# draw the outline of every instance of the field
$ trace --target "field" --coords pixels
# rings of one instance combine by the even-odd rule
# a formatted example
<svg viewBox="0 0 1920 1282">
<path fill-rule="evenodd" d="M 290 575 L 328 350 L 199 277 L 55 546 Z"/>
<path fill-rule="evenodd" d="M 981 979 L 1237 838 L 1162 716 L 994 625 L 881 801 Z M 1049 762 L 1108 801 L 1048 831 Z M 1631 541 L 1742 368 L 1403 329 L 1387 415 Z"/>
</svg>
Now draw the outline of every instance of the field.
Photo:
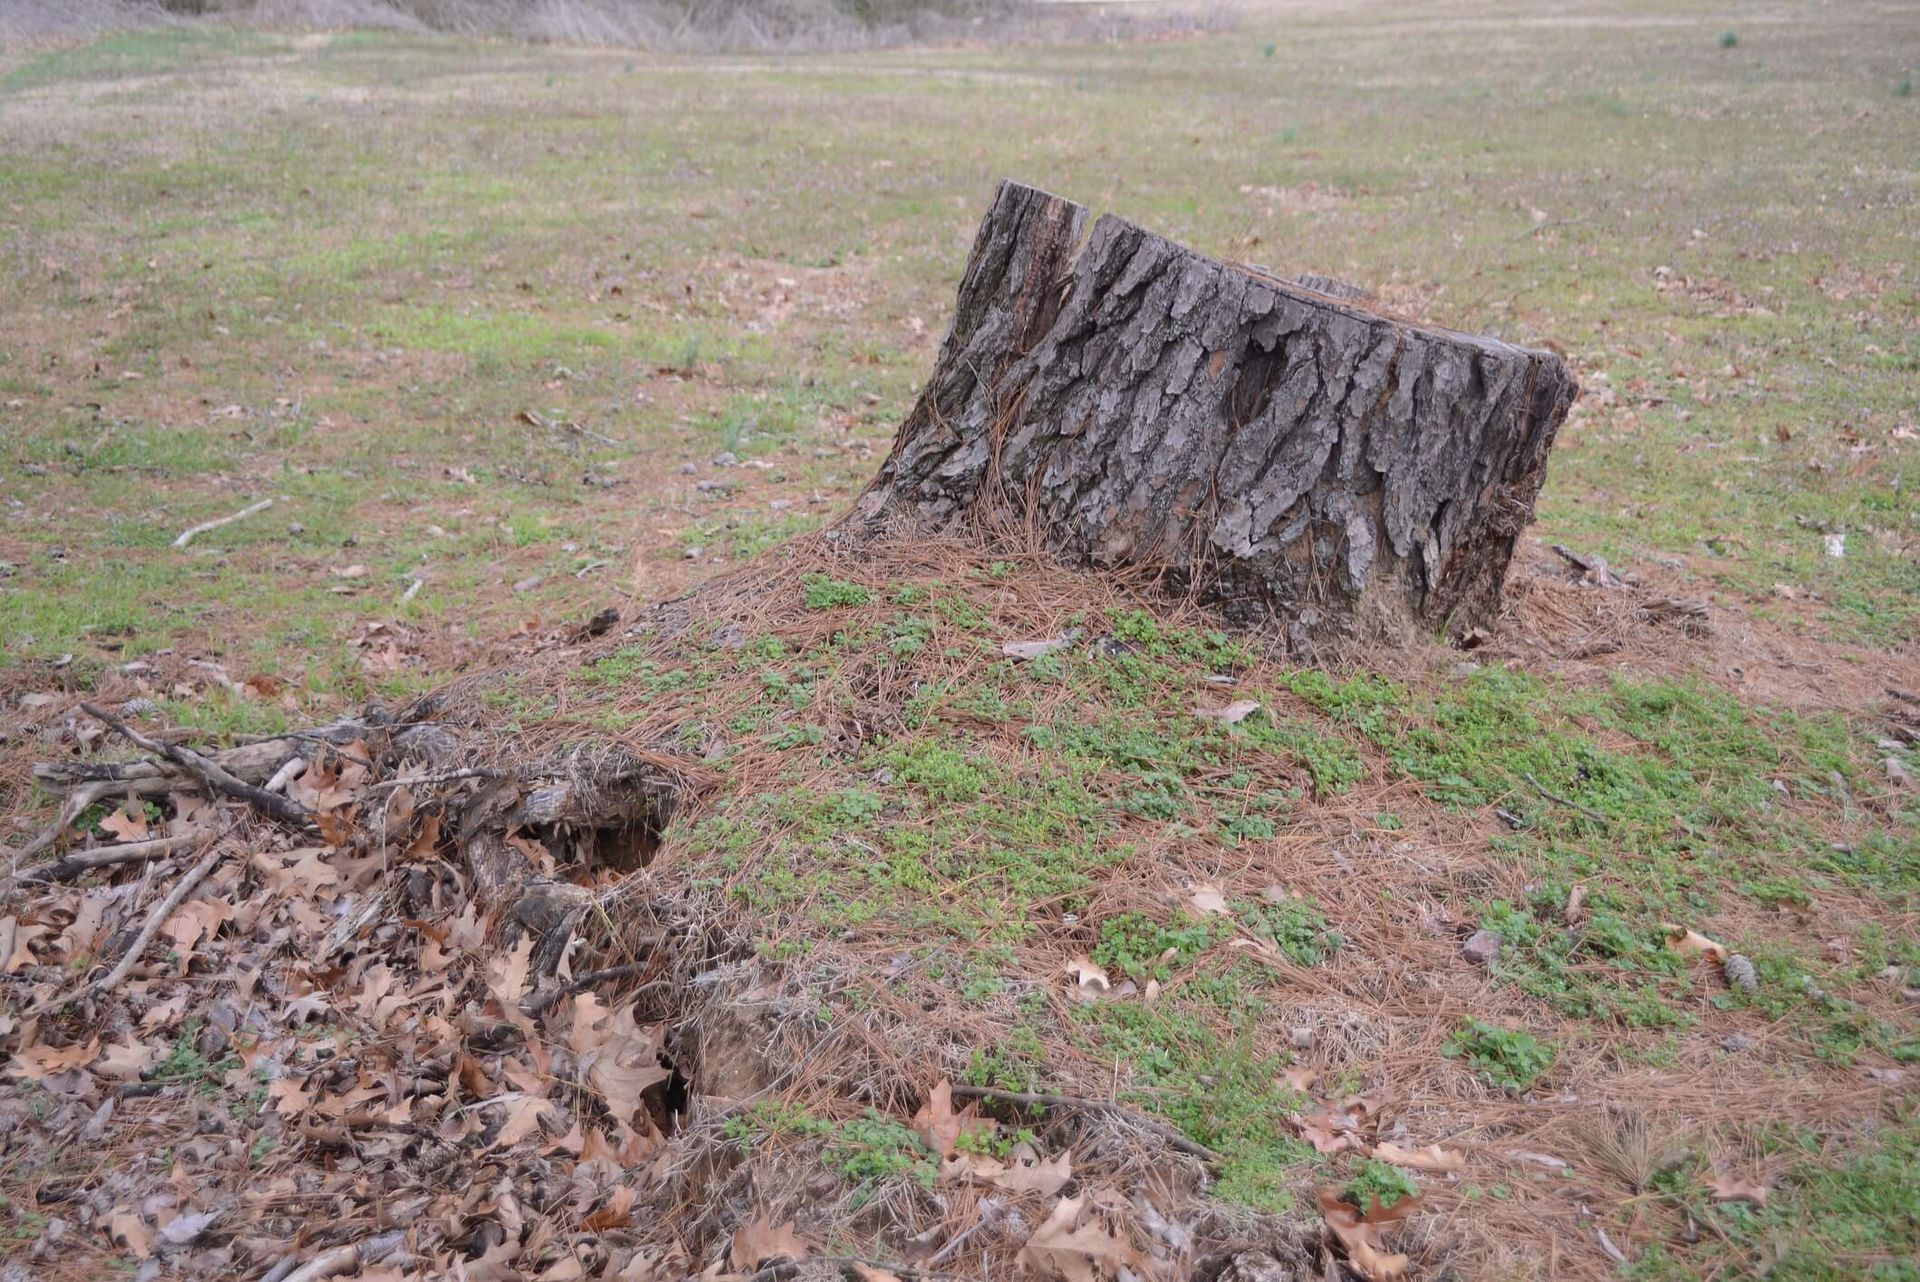
<svg viewBox="0 0 1920 1282">
<path fill-rule="evenodd" d="M 750 1214 L 913 1273 L 910 1238 L 979 1219 L 905 1123 L 936 1079 L 1119 1101 L 1218 1152 L 1199 1242 L 1306 1233 L 1319 1185 L 1392 1196 L 1380 1143 L 1443 1147 L 1397 1242 L 1420 1276 L 1920 1278 L 1920 755 L 1920 502 L 1920 5 L 1583 1 L 1563 6 L 1311 4 L 1249 8 L 1230 31 L 1131 43 L 701 58 L 396 36 L 179 27 L 0 57 L 0 836 L 17 850 L 54 812 L 28 764 L 71 753 L 78 698 L 147 699 L 148 721 L 218 741 L 310 725 L 509 664 L 482 695 L 500 740 L 685 742 L 719 781 L 662 842 L 660 900 L 703 905 L 815 1019 L 782 1018 L 782 1042 L 884 1015 L 893 1041 L 775 1086 L 710 1131 L 757 1180 L 730 1218 L 705 1203 L 682 1237 L 697 1272 Z M 1184 610 L 1020 559 L 949 547 L 836 566 L 809 539 L 870 477 L 934 355 L 974 226 L 1000 177 L 1015 176 L 1230 258 L 1363 282 L 1392 310 L 1563 352 L 1584 385 L 1510 587 L 1508 618 L 1480 648 L 1360 656 L 1331 673 L 1296 667 Z M 206 1129 L 159 1094 L 124 1103 L 109 1142 L 53 1159 L 25 1141 L 86 1120 L 34 1072 L 12 1074 L 0 1124 L 1 1250 L 94 1277 L 153 1253 L 188 1273 L 267 1268 L 240 1228 L 143 1248 L 107 1212 L 139 1204 L 141 1158 Z M 585 644 L 568 631 L 609 605 L 627 616 L 716 574 L 735 649 L 649 632 Z M 231 1104 L 259 1180 L 321 1178 L 293 1123 L 203 1062 L 206 1111 Z M 596 1276 L 585 1202 L 560 1232 L 526 1228 L 524 1276 Z M 66 922 L 19 906 L 9 985 L 45 984 Z M 1079 624 L 1122 639 L 1124 653 L 1005 663 L 998 647 Z M 1142 1174 L 1053 1114 L 1037 1136 L 1131 1195 Z M 999 1276 L 1024 1240 L 1001 1224 L 924 1268 Z M 1059 975 L 1077 954 L 1163 998 L 1079 1003 Z M 1227 670 L 1264 710 L 1238 727 L 1189 715 L 1206 676 Z M 0 1013 L 7 1053 L 84 1043 L 80 1023 L 27 1025 Z M 770 1175 L 823 1152 L 843 1183 L 782 1202 Z M 1689 929 L 1751 960 L 1753 992 L 1683 947 Z M 90 1217 L 35 1198 L 50 1184 L 115 1190 Z M 1607 560 L 1628 586 L 1585 585 L 1550 544 Z M 1143 1214 L 1096 1202 L 1109 1230 L 1151 1254 Z M 217 1222 L 267 1223 L 225 1172 Z M 311 1204 L 345 1225 L 371 1213 L 365 1188 Z M 1502 937 L 1490 964 L 1462 960 L 1461 939 L 1483 927 Z M 181 532 L 270 498 L 272 506 L 174 547 Z M 425 1261 L 480 1240 L 451 1232 L 413 1245 Z M 191 1050 L 198 1024 L 145 1027 Z M 497 1234 L 467 1252 L 506 1269 Z"/>
</svg>

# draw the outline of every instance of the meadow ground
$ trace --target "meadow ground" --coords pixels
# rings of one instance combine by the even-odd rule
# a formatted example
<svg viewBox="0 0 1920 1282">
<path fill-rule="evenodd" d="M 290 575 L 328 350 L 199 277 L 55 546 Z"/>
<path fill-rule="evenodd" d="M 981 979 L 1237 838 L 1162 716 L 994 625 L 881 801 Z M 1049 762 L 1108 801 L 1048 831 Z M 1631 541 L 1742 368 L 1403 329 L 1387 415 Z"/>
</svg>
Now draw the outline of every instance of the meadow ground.
<svg viewBox="0 0 1920 1282">
<path fill-rule="evenodd" d="M 500 732 L 689 736 L 723 782 L 661 848 L 693 894 L 739 912 L 746 947 L 812 1003 L 780 1036 L 893 1014 L 896 1048 L 730 1118 L 724 1137 L 754 1164 L 823 1151 L 846 1185 L 808 1198 L 837 1211 L 806 1230 L 894 1258 L 955 1208 L 929 1209 L 938 1168 L 905 1120 L 934 1079 L 1119 1099 L 1219 1151 L 1215 1200 L 1254 1217 L 1311 1216 L 1316 1185 L 1393 1193 L 1380 1141 L 1447 1150 L 1400 1242 L 1421 1269 L 1479 1275 L 1919 1277 L 1920 799 L 1911 782 L 1918 691 L 1920 386 L 1920 9 L 1910 4 L 1310 5 L 1249 10 L 1232 32 L 1135 44 L 700 59 L 374 35 L 164 30 L 0 57 L 0 747 L 0 839 L 17 848 L 50 813 L 25 764 L 61 750 L 77 696 L 151 697 L 151 720 L 217 738 L 310 724 L 513 657 L 610 604 L 628 613 L 819 527 L 869 478 L 933 354 L 973 228 L 998 178 L 1013 175 L 1228 257 L 1366 282 L 1396 311 L 1562 351 L 1584 383 L 1515 573 L 1508 619 L 1477 651 L 1382 655 L 1332 675 L 1291 667 L 1193 618 L 1023 562 L 950 549 L 821 572 L 809 544 L 765 563 L 751 610 L 720 593 L 711 636 L 623 636 L 488 688 Z M 46 1183 L 95 1179 L 94 1152 L 53 1171 L 17 1146 L 5 1157 L 10 1250 L 47 1250 Z M 1122 644 L 1014 666 L 998 647 L 1079 623 Z M 1161 999 L 1077 1003 L 1058 978 L 1077 954 Z M 1667 943 L 1670 924 L 1698 930 L 1753 960 L 1755 992 Z M 1189 714 L 1223 671 L 1266 708 L 1235 728 Z M 82 1261 L 136 1268 L 134 1234 L 88 1226 Z M 1012 1259 L 1003 1224 L 943 1258 L 963 1272 Z M 279 1118 L 249 1151 L 262 1171 L 309 1159 Z M 1552 543 L 1608 559 L 1628 587 L 1579 585 Z M 180 531 L 271 497 L 273 507 L 175 548 Z M 1461 938 L 1484 927 L 1503 939 L 1490 965 L 1462 959 Z M 6 964 L 24 984 L 52 957 L 53 935 Z M 554 1269 L 570 1226 L 520 1267 Z M 192 1269 L 194 1239 L 146 1248 Z M 733 1227 L 703 1219 L 695 1256 Z"/>
</svg>

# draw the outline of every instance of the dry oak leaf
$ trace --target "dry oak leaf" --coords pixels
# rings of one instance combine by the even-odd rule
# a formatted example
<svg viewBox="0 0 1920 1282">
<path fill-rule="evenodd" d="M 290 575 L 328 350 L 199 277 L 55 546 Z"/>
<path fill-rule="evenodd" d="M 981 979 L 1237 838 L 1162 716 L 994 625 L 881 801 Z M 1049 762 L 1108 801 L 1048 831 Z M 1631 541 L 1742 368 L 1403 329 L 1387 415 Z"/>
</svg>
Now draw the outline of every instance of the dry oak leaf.
<svg viewBox="0 0 1920 1282">
<path fill-rule="evenodd" d="M 602 1232 L 629 1227 L 631 1220 L 630 1211 L 636 1197 L 636 1189 L 630 1185 L 619 1185 L 613 1189 L 607 1201 L 602 1207 L 585 1217 L 582 1227 L 595 1232 Z"/>
<path fill-rule="evenodd" d="M 1304 1094 L 1310 1091 L 1318 1076 L 1316 1069 L 1302 1065 L 1297 1065 L 1286 1070 L 1282 1075 L 1282 1080 L 1290 1089 Z"/>
<path fill-rule="evenodd" d="M 142 1217 L 130 1211 L 116 1210 L 108 1217 L 108 1232 L 111 1239 L 122 1244 L 136 1256 L 143 1259 L 152 1255 L 152 1234 Z"/>
<path fill-rule="evenodd" d="M 905 1282 L 899 1275 L 883 1268 L 855 1262 L 852 1267 L 857 1277 L 863 1282 Z"/>
<path fill-rule="evenodd" d="M 970 1106 L 957 1115 L 953 1109 L 951 1083 L 943 1078 L 930 1091 L 926 1103 L 918 1109 L 910 1122 L 910 1127 L 934 1153 L 944 1158 L 956 1154 L 958 1135 L 970 1130 L 991 1129 L 994 1123 L 977 1118 L 975 1106 Z"/>
<path fill-rule="evenodd" d="M 735 1269 L 754 1272 L 769 1260 L 785 1258 L 797 1261 L 805 1258 L 812 1246 L 797 1234 L 792 1219 L 777 1227 L 757 1216 L 736 1231 L 732 1238 L 730 1260 Z"/>
<path fill-rule="evenodd" d="M 541 1127 L 541 1118 L 553 1108 L 549 1100 L 524 1095 L 508 1102 L 506 1118 L 491 1147 L 504 1148 L 518 1143 L 531 1135 L 544 1137 Z"/>
<path fill-rule="evenodd" d="M 1662 929 L 1666 932 L 1668 949 L 1683 955 L 1703 955 L 1718 963 L 1724 963 L 1729 952 L 1726 946 L 1689 928 L 1673 924 L 1663 924 Z"/>
<path fill-rule="evenodd" d="M 1463 1168 L 1466 1160 L 1464 1153 L 1432 1144 L 1419 1148 L 1404 1148 L 1390 1142 L 1381 1142 L 1375 1146 L 1372 1156 L 1380 1161 L 1415 1170 L 1443 1173 L 1457 1171 Z"/>
<path fill-rule="evenodd" d="M 1013 1147 L 1005 1162 L 980 1154 L 964 1152 L 957 1153 L 942 1164 L 941 1175 L 949 1179 L 968 1179 L 1014 1193 L 1035 1192 L 1052 1197 L 1072 1180 L 1071 1153 L 1065 1150 L 1051 1158 L 1045 1158 L 1030 1144 L 1022 1143 Z"/>
<path fill-rule="evenodd" d="M 1715 1201 L 1749 1201 L 1762 1208 L 1766 1205 L 1770 1189 L 1762 1177 L 1746 1178 L 1729 1175 L 1717 1174 L 1708 1181 Z"/>
<path fill-rule="evenodd" d="M 628 1126 L 640 1108 L 643 1094 L 654 1085 L 669 1080 L 673 1072 L 660 1064 L 664 1029 L 660 1025 L 642 1029 L 635 1020 L 633 1003 L 608 1011 L 590 993 L 577 996 L 573 1020 L 568 1036 L 570 1045 L 578 1057 L 588 1083 L 601 1094 L 611 1115 Z"/>
<path fill-rule="evenodd" d="M 1350 1267 L 1368 1282 L 1381 1282 L 1405 1276 L 1411 1263 L 1406 1255 L 1389 1252 L 1384 1237 L 1388 1227 L 1418 1209 L 1420 1197 L 1404 1197 L 1387 1209 L 1376 1202 L 1365 1212 L 1344 1200 L 1338 1189 L 1324 1188 L 1317 1191 L 1317 1199 L 1328 1229 L 1347 1254 Z"/>
<path fill-rule="evenodd" d="M 150 824 L 144 812 L 136 814 L 123 807 L 102 818 L 98 825 L 101 831 L 109 834 L 123 842 L 145 840 L 151 835 Z"/>
<path fill-rule="evenodd" d="M 49 933 L 46 926 L 19 923 L 14 917 L 0 918 L 0 954 L 4 954 L 4 963 L 0 965 L 0 972 L 15 974 L 26 967 L 39 964 L 39 960 L 31 949 L 31 943 Z"/>
<path fill-rule="evenodd" d="M 71 1069 L 83 1067 L 99 1057 L 100 1043 L 97 1037 L 86 1044 L 55 1048 L 41 1044 L 25 1047 L 15 1053 L 6 1071 L 8 1075 L 37 1080 Z"/>
<path fill-rule="evenodd" d="M 1021 1251 L 1019 1261 L 1024 1268 L 1045 1276 L 1062 1278 L 1069 1282 L 1094 1282 L 1115 1276 L 1122 1267 L 1131 1265 L 1136 1257 L 1134 1250 L 1097 1221 L 1079 1223 L 1089 1197 L 1061 1198 L 1045 1223 L 1035 1231 Z"/>
<path fill-rule="evenodd" d="M 1198 883 L 1192 887 L 1189 902 L 1195 912 L 1202 916 L 1227 914 L 1228 910 L 1226 899 L 1220 888 L 1210 883 Z"/>
</svg>

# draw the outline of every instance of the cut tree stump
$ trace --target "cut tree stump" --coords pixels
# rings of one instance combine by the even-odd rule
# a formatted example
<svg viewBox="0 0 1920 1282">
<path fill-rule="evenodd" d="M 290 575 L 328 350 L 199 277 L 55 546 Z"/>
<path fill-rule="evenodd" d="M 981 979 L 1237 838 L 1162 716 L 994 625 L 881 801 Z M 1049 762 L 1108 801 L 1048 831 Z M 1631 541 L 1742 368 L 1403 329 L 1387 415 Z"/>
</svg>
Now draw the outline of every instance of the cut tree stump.
<svg viewBox="0 0 1920 1282">
<path fill-rule="evenodd" d="M 1508 563 L 1544 480 L 1548 453 L 1578 387 L 1555 354 L 1410 322 L 1374 309 L 1317 277 L 1304 284 L 1203 255 L 1108 214 L 1081 248 L 1084 207 L 1025 185 L 1004 182 L 977 235 L 935 368 L 878 475 L 836 532 L 843 539 L 886 529 L 970 526 L 995 539 L 1040 547 L 1072 566 L 1149 569 L 1241 622 L 1277 617 L 1296 649 L 1346 637 L 1380 639 L 1481 627 L 1495 616 Z"/>
</svg>

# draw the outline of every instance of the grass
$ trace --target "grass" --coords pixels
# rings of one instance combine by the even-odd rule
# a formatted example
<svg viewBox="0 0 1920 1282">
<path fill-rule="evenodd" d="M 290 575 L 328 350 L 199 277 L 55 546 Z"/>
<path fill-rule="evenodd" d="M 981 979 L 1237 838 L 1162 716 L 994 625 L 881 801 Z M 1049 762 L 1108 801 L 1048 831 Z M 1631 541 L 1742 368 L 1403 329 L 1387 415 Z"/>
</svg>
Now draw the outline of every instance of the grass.
<svg viewBox="0 0 1920 1282">
<path fill-rule="evenodd" d="M 1420 1189 L 1459 1226 L 1461 1271 L 1499 1273 L 1503 1240 L 1549 1230 L 1594 1249 L 1555 1188 L 1509 1169 L 1511 1109 L 1564 1122 L 1568 1097 L 1679 1099 L 1716 1143 L 1758 1146 L 1779 1176 L 1767 1207 L 1711 1201 L 1698 1162 L 1629 1198 L 1580 1188 L 1641 1275 L 1912 1276 L 1915 1116 L 1862 1076 L 1920 1060 L 1906 988 L 1920 984 L 1920 813 L 1884 770 L 1878 687 L 1907 682 L 1916 617 L 1914 326 L 1911 38 L 1889 13 L 1790 7 L 1725 32 L 1723 10 L 1594 4 L 1546 20 L 1457 8 L 1253 13 L 1240 30 L 1187 41 L 703 61 L 412 38 L 148 32 L 0 62 L 0 468 L 0 685 L 7 695 L 113 687 L 139 660 L 168 721 L 214 734 L 258 733 L 424 687 L 499 636 L 543 637 L 608 605 L 660 598 L 818 527 L 869 480 L 938 343 L 973 224 L 995 179 L 1013 173 L 1223 254 L 1372 283 L 1390 307 L 1567 351 L 1587 389 L 1556 450 L 1535 536 L 1606 556 L 1657 591 L 1711 601 L 1714 637 L 1662 650 L 1639 637 L 1599 664 L 1508 653 L 1329 670 L 1288 664 L 1200 620 L 988 557 L 767 570 L 761 613 L 607 643 L 560 677 L 490 691 L 502 730 L 535 731 L 558 711 L 587 732 L 686 743 L 724 781 L 711 805 L 668 835 L 669 865 L 750 922 L 758 957 L 819 981 L 800 1001 L 821 1026 L 860 1027 L 900 1001 L 925 1003 L 899 1055 L 957 1081 L 1108 1096 L 1223 1153 L 1216 1195 L 1260 1214 L 1294 1214 L 1317 1182 L 1387 1197 L 1397 1175 L 1301 1141 L 1288 1073 L 1313 1068 L 1327 1097 L 1391 1084 L 1408 1100 L 1408 1140 L 1465 1145 L 1473 1168 Z M 757 1105 L 728 1128 L 753 1153 L 816 1153 L 849 1196 L 922 1186 L 935 1168 L 894 1111 L 820 1100 Z M 1677 923 L 1752 958 L 1762 984 L 1750 995 L 1667 945 Z M 1077 1003 L 1059 977 L 1073 955 L 1156 997 Z M 285 698 L 231 696 L 187 659 L 285 680 Z M 403 667 L 383 668 L 354 642 L 377 623 L 409 629 Z M 1235 727 L 1193 716 L 1228 681 L 1262 710 Z M 178 530 L 273 495 L 274 508 L 174 550 Z M 1076 630 L 1080 643 L 1019 664 L 1000 645 Z M 1484 928 L 1502 939 L 1485 970 L 1459 958 L 1459 938 Z M 1219 886 L 1226 912 L 1196 908 L 1199 885 Z M 185 1042 L 168 1073 L 203 1074 Z"/>
</svg>

